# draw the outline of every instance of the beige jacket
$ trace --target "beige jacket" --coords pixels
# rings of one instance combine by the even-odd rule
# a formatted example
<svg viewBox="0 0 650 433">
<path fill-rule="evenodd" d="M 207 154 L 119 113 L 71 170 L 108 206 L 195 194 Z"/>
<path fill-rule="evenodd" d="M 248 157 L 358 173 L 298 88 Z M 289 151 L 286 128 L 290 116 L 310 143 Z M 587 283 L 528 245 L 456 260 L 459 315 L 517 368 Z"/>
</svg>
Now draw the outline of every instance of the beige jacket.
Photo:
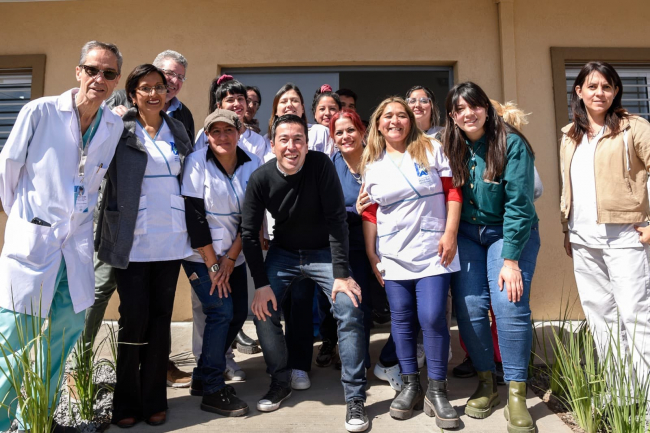
<svg viewBox="0 0 650 433">
<path fill-rule="evenodd" d="M 635 223 L 650 220 L 650 210 L 647 189 L 648 171 L 650 171 L 650 123 L 637 115 L 622 120 L 621 132 L 614 136 L 610 136 L 608 127 L 597 143 L 595 158 L 595 173 L 597 212 L 597 223 Z M 561 206 L 561 219 L 564 232 L 568 231 L 568 222 L 571 210 L 572 198 L 572 189 L 570 175 L 570 168 L 577 144 L 566 135 L 573 124 L 569 124 L 562 129 L 563 134 L 560 150 L 560 162 L 562 185 Z"/>
</svg>

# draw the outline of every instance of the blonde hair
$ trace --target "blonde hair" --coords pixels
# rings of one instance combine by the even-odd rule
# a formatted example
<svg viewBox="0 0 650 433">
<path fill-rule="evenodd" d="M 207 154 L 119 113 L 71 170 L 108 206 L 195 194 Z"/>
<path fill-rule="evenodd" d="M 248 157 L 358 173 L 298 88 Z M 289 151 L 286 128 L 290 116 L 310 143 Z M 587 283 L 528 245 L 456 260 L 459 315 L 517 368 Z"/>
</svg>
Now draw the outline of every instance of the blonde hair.
<svg viewBox="0 0 650 433">
<path fill-rule="evenodd" d="M 428 167 L 429 163 L 428 160 L 427 151 L 433 152 L 433 147 L 431 142 L 431 138 L 426 136 L 417 126 L 415 117 L 405 100 L 399 97 L 394 96 L 386 99 L 380 103 L 372 115 L 369 124 L 369 130 L 367 140 L 367 144 L 362 155 L 360 166 L 360 172 L 364 174 L 366 166 L 379 159 L 387 147 L 385 139 L 378 129 L 380 119 L 387 106 L 392 103 L 398 103 L 404 108 L 409 118 L 410 124 L 410 130 L 405 140 L 406 144 L 406 149 L 414 161 L 422 167 Z"/>
<path fill-rule="evenodd" d="M 529 124 L 528 117 L 531 113 L 526 113 L 522 110 L 513 102 L 509 101 L 504 104 L 490 98 L 490 101 L 499 116 L 503 118 L 505 122 L 512 126 L 520 132 L 523 125 Z"/>
</svg>

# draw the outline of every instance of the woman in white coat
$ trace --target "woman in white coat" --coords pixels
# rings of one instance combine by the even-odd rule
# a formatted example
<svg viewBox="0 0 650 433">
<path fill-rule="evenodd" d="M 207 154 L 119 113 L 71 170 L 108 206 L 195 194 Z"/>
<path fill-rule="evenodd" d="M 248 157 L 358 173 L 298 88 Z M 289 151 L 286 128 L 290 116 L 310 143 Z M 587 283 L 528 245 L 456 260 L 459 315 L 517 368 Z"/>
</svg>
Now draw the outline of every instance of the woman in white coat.
<svg viewBox="0 0 650 433">
<path fill-rule="evenodd" d="M 97 225 L 96 244 L 98 259 L 114 267 L 120 301 L 119 340 L 116 373 L 117 378 L 113 401 L 113 422 L 120 427 L 130 427 L 143 418 L 151 426 L 165 423 L 167 409 L 166 384 L 171 318 L 176 287 L 182 259 L 192 255 L 185 220 L 185 205 L 180 189 L 184 157 L 191 152 L 191 141 L 183 124 L 167 115 L 163 110 L 167 88 L 165 74 L 153 65 L 145 64 L 136 67 L 127 78 L 126 93 L 134 106 L 123 117 L 124 131 L 111 166 L 103 193 Z"/>
<path fill-rule="evenodd" d="M 98 189 L 111 160 L 123 128 L 122 120 L 105 108 L 104 100 L 110 96 L 119 80 L 122 57 L 116 45 L 90 41 L 82 48 L 80 64 L 75 71 L 81 88 L 68 91 L 59 96 L 42 98 L 28 103 L 21 111 L 0 156 L 0 198 L 8 217 L 4 245 L 0 259 L 0 331 L 4 337 L 2 343 L 6 352 L 21 346 L 16 321 L 24 322 L 29 329 L 22 329 L 23 341 L 32 341 L 30 315 L 36 320 L 49 319 L 51 369 L 47 373 L 50 383 L 50 407 L 53 412 L 57 404 L 54 400 L 62 365 L 84 329 L 85 309 L 94 303 L 94 285 L 92 239 L 93 235 L 93 213 L 98 197 Z M 5 431 L 10 427 L 10 416 L 16 413 L 16 393 L 5 374 L 0 376 L 0 396 L 11 408 L 0 410 L 0 430 Z M 7 366 L 4 359 L 0 365 L 6 371 L 16 369 L 15 363 Z"/>
</svg>

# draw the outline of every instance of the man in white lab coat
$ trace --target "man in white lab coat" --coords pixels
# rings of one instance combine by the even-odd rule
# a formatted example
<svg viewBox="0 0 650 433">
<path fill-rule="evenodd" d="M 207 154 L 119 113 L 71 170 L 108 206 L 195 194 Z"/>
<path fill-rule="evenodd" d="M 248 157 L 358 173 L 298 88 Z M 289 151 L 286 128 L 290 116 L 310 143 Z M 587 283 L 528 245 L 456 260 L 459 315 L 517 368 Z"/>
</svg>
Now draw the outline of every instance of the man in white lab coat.
<svg viewBox="0 0 650 433">
<path fill-rule="evenodd" d="M 18 326 L 26 323 L 28 329 L 22 329 L 24 341 L 31 341 L 32 320 L 49 322 L 51 369 L 42 373 L 51 381 L 49 404 L 52 412 L 56 406 L 55 396 L 64 362 L 79 337 L 84 326 L 84 310 L 94 303 L 93 245 L 93 212 L 97 203 L 98 189 L 112 159 L 123 128 L 122 119 L 103 107 L 119 81 L 123 58 L 115 45 L 92 41 L 84 45 L 76 72 L 79 88 L 72 89 L 59 96 L 42 98 L 32 101 L 23 107 L 0 155 L 0 199 L 8 216 L 4 245 L 0 258 L 0 334 L 0 342 L 8 356 L 0 359 L 0 367 L 6 372 L 15 368 L 11 352 L 21 347 Z M 16 414 L 16 390 L 5 375 L 0 375 L 0 399 L 12 406 L 10 413 L 4 408 L 0 410 L 0 431 L 8 430 L 13 415 L 22 423 L 20 412 Z M 56 426 L 54 431 L 65 431 L 64 427 Z M 47 350 L 45 341 L 42 349 Z"/>
</svg>

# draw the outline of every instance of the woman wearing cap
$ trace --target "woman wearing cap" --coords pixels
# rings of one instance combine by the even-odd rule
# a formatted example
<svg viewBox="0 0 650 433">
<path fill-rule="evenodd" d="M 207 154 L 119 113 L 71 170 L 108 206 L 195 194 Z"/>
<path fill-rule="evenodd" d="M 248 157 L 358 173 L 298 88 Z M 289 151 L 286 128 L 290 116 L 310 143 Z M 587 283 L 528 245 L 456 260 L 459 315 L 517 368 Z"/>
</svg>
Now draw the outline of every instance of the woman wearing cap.
<svg viewBox="0 0 650 433">
<path fill-rule="evenodd" d="M 185 201 L 181 195 L 181 177 L 185 156 L 191 152 L 191 141 L 182 123 L 168 116 L 163 109 L 167 91 L 165 74 L 153 65 L 145 64 L 135 68 L 127 78 L 126 93 L 133 106 L 123 117 L 124 131 L 109 169 L 97 224 L 96 243 L 99 259 L 114 267 L 120 301 L 117 366 L 116 371 L 117 379 L 113 401 L 113 422 L 120 427 L 130 427 L 143 418 L 150 425 L 161 425 L 167 420 L 166 380 L 171 318 L 177 282 L 182 259 L 192 255 L 185 220 Z"/>
<path fill-rule="evenodd" d="M 189 236 L 194 253 L 183 262 L 183 267 L 205 315 L 202 351 L 193 373 L 191 395 L 202 395 L 201 409 L 227 416 L 240 416 L 248 413 L 248 405 L 236 397 L 233 388 L 225 385 L 223 374 L 226 368 L 226 352 L 242 327 L 248 313 L 247 277 L 239 228 L 242 216 L 241 207 L 249 177 L 261 164 L 260 159 L 237 145 L 242 124 L 237 114 L 227 110 L 217 109 L 206 118 L 203 128 L 209 146 L 195 151 L 187 158 L 182 185 L 182 193 L 186 198 L 186 218 Z"/>
<path fill-rule="evenodd" d="M 252 130 L 248 129 L 244 124 L 247 104 L 246 100 L 247 96 L 247 91 L 244 85 L 229 75 L 223 75 L 212 80 L 209 96 L 209 108 L 208 112 L 211 113 L 217 108 L 235 112 L 240 120 L 241 128 L 239 132 L 239 140 L 238 145 L 248 152 L 256 155 L 262 162 L 267 152 L 267 146 L 264 138 Z M 198 150 L 207 146 L 207 136 L 202 129 L 197 135 L 195 143 L 194 150 Z"/>
</svg>

